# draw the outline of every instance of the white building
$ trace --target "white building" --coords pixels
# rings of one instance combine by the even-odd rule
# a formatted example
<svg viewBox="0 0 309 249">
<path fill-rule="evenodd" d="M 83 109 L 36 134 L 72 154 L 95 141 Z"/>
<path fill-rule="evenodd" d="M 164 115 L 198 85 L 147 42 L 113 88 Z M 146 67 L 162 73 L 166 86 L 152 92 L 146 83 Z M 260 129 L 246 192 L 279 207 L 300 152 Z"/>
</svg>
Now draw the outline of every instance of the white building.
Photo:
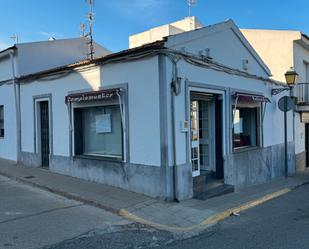
<svg viewBox="0 0 309 249">
<path fill-rule="evenodd" d="M 0 122 L 0 157 L 10 159 L 15 161 L 20 160 L 18 151 L 20 151 L 20 141 L 18 134 L 20 133 L 18 107 L 19 109 L 19 98 L 20 90 L 16 80 L 23 75 L 27 75 L 76 62 L 86 60 L 89 54 L 89 41 L 85 38 L 78 38 L 74 39 L 69 39 L 46 41 L 17 44 L 0 52 L 0 119 L 4 119 L 5 123 Z M 94 42 L 95 52 L 95 57 L 99 57 L 112 53 Z"/>
<path fill-rule="evenodd" d="M 281 88 L 282 84 L 269 79 L 270 71 L 233 22 L 229 21 L 202 28 L 169 36 L 149 44 L 101 57 L 92 61 L 86 61 L 19 77 L 21 116 L 21 162 L 26 165 L 36 167 L 44 166 L 53 171 L 134 191 L 161 198 L 182 200 L 194 196 L 201 198 L 209 198 L 209 182 L 217 182 L 221 187 L 221 192 L 231 191 L 235 187 L 241 187 L 267 181 L 284 175 L 283 114 L 277 107 L 277 97 L 271 95 L 272 88 Z M 289 132 L 289 163 L 288 174 L 293 175 L 295 171 L 293 134 Z M 4 114 L 4 130 L 10 123 L 9 116 Z M 292 129 L 292 115 L 290 111 L 288 129 Z M 6 111 L 6 104 L 0 97 L 0 103 Z M 6 148 L 2 148 L 2 156 L 6 157 Z"/>
<path fill-rule="evenodd" d="M 279 30 L 261 30 L 247 29 L 242 31 L 245 36 L 256 50 L 261 57 L 270 68 L 274 79 L 285 83 L 284 73 L 292 66 L 299 75 L 298 83 L 294 88 L 294 94 L 297 98 L 297 103 L 294 123 L 296 163 L 298 171 L 303 171 L 309 167 L 309 119 L 305 117 L 309 116 L 309 37 L 299 31 Z"/>
<path fill-rule="evenodd" d="M 133 35 L 132 34 L 129 38 L 129 48 L 134 48 L 145 44 L 150 43 L 161 40 L 165 37 L 172 35 L 178 34 L 189 31 L 195 30 L 203 27 L 203 26 L 195 16 L 191 16 L 193 17 L 188 17 L 178 21 L 164 25 L 152 28 L 152 29 Z"/>
</svg>

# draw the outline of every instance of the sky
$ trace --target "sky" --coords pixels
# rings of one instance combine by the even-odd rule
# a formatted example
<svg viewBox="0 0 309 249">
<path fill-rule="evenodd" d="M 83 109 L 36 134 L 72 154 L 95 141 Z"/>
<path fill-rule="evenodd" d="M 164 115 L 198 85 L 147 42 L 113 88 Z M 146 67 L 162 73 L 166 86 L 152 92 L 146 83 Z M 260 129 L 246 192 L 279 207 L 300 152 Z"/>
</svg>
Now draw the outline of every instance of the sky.
<svg viewBox="0 0 309 249">
<path fill-rule="evenodd" d="M 17 34 L 20 42 L 47 40 L 52 36 L 58 39 L 77 37 L 81 35 L 80 23 L 85 22 L 88 8 L 85 0 L 12 0 L 6 1 L 0 0 L 1 11 L 0 20 L 0 50 L 12 45 L 14 41 L 10 37 Z M 151 28 L 181 19 L 188 16 L 188 9 L 187 0 L 96 0 L 94 8 L 95 17 L 94 28 L 94 37 L 95 41 L 114 52 L 128 48 L 128 36 Z M 240 28 L 273 29 L 280 29 L 299 30 L 309 35 L 309 0 L 296 0 L 292 1 L 282 0 L 197 0 L 197 4 L 192 7 L 191 13 L 196 16 L 205 26 L 229 19 L 233 19 Z"/>
</svg>

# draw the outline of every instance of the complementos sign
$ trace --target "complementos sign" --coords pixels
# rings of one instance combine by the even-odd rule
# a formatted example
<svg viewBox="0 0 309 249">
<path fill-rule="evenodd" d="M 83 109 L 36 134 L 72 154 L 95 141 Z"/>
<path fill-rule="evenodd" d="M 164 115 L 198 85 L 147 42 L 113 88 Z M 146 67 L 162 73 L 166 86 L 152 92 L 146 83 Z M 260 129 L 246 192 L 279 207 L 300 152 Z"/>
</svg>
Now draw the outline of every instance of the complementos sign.
<svg viewBox="0 0 309 249">
<path fill-rule="evenodd" d="M 74 94 L 69 95 L 65 97 L 65 103 L 79 102 L 98 101 L 103 100 L 107 100 L 112 99 L 117 97 L 120 91 L 120 89 L 108 89 L 110 90 L 105 90 L 89 92 Z"/>
</svg>

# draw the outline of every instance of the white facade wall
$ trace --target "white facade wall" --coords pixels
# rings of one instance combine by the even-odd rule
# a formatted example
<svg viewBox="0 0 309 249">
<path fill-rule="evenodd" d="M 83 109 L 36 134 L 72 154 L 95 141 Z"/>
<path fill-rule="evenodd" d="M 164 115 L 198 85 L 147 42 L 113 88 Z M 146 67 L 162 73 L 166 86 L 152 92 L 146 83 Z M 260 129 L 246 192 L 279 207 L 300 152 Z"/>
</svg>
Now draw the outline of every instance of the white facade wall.
<svg viewBox="0 0 309 249">
<path fill-rule="evenodd" d="M 294 41 L 293 51 L 294 57 L 293 55 L 294 63 L 294 68 L 299 75 L 299 77 L 298 82 L 305 83 L 309 83 L 307 80 L 307 65 L 309 65 L 309 50 L 306 49 L 301 46 L 295 42 Z M 299 113 L 295 113 L 295 153 L 297 154 L 302 152 L 305 151 L 305 124 L 301 122 Z"/>
<path fill-rule="evenodd" d="M 226 66 L 243 71 L 245 71 L 243 67 L 243 60 L 247 60 L 249 61 L 247 72 L 264 77 L 268 78 L 268 75 L 258 63 L 256 59 L 250 52 L 249 50 L 245 48 L 238 37 L 237 37 L 232 29 L 226 29 L 210 33 L 209 35 L 197 34 L 194 32 L 201 32 L 204 30 L 194 31 L 182 34 L 181 37 L 174 36 L 169 38 L 167 45 L 170 48 L 180 50 L 184 48 L 187 52 L 192 53 L 198 56 L 200 51 L 207 49 L 210 49 L 210 55 L 216 63 L 218 62 Z"/>
<path fill-rule="evenodd" d="M 258 30 L 242 30 L 243 33 L 270 68 L 273 75 L 272 78 L 279 81 L 286 83 L 284 73 L 291 67 L 293 67 L 299 75 L 299 82 L 306 82 L 306 75 L 305 62 L 309 62 L 309 50 L 300 45 L 305 42 L 302 39 L 302 35 L 300 31 Z M 295 112 L 294 119 L 295 149 L 295 153 L 299 155 L 305 152 L 305 124 L 300 121 L 300 113 Z M 303 158 L 298 164 L 305 164 L 305 155 Z M 297 96 L 297 85 L 294 89 L 294 95 Z"/>
<path fill-rule="evenodd" d="M 9 55 L 2 57 L 0 57 L 0 81 L 2 81 L 7 80 L 12 78 L 12 65 L 11 60 Z"/>
<path fill-rule="evenodd" d="M 261 57 L 270 69 L 272 74 L 272 79 L 280 81 L 284 83 L 286 82 L 284 74 L 289 68 L 293 66 L 293 41 L 301 38 L 301 33 L 298 31 L 272 30 L 268 30 L 242 29 L 241 31 Z"/>
<path fill-rule="evenodd" d="M 126 83 L 128 84 L 129 133 L 130 145 L 130 163 L 147 165 L 160 166 L 160 138 L 159 110 L 158 69 L 158 57 L 142 60 L 136 62 L 132 62 L 109 65 L 82 73 L 79 72 L 73 73 L 63 78 L 51 81 L 35 81 L 30 84 L 25 84 L 21 86 L 22 126 L 22 151 L 35 153 L 34 136 L 34 102 L 33 98 L 41 95 L 52 94 L 52 113 L 53 154 L 57 156 L 69 156 L 69 126 L 68 111 L 64 101 L 69 92 L 80 91 L 98 90 L 100 86 L 103 88 L 116 86 Z"/>
<path fill-rule="evenodd" d="M 206 91 L 208 90 L 214 93 L 220 93 L 220 90 L 216 90 L 217 87 L 222 88 L 221 92 L 224 90 L 229 90 L 231 94 L 233 91 L 248 92 L 264 95 L 272 101 L 266 105 L 266 110 L 263 125 L 263 129 L 262 133 L 263 137 L 263 142 L 262 147 L 266 147 L 285 143 L 284 142 L 284 133 L 283 112 L 280 111 L 277 106 L 278 99 L 286 93 L 271 97 L 271 89 L 279 86 L 257 80 L 236 76 L 232 76 L 228 74 L 196 67 L 185 62 L 178 63 L 179 77 L 186 79 L 190 82 L 199 84 Z M 176 135 L 177 159 L 177 164 L 182 164 L 186 163 L 186 141 L 187 133 L 181 132 L 180 123 L 186 119 L 185 112 L 185 97 L 184 80 L 182 83 L 182 91 L 180 95 L 175 97 Z M 232 139 L 228 129 L 231 129 L 232 121 L 229 116 L 233 110 L 225 108 L 226 121 L 224 126 L 225 136 L 225 143 L 231 143 Z M 288 112 L 288 134 L 288 141 L 293 141 L 293 119 L 292 112 Z M 171 65 L 168 65 L 167 79 L 171 79 Z M 170 151 L 169 156 L 170 160 L 170 164 L 172 164 L 172 147 L 170 143 Z M 228 94 L 223 97 L 226 104 L 230 97 Z M 229 154 L 233 152 L 227 150 L 228 146 L 225 151 L 225 154 Z M 171 134 L 171 125 L 169 128 L 169 134 Z M 169 111 L 168 117 L 171 117 L 170 110 Z"/>
<path fill-rule="evenodd" d="M 35 122 L 34 97 L 43 96 L 47 94 L 51 94 L 52 102 L 52 114 L 51 118 L 52 122 L 52 139 L 53 146 L 52 150 L 54 155 L 65 156 L 70 156 L 69 145 L 70 140 L 69 137 L 69 116 L 67 108 L 65 104 L 65 96 L 67 96 L 70 91 L 76 91 L 84 89 L 90 90 L 88 89 L 98 90 L 100 74 L 98 69 L 96 70 L 91 70 L 87 72 L 79 73 L 73 73 L 68 75 L 63 78 L 52 81 L 35 81 L 28 84 L 22 84 L 21 89 L 21 111 L 22 151 L 34 153 L 36 147 L 34 143 L 35 132 Z"/>
<path fill-rule="evenodd" d="M 5 133 L 4 138 L 0 138 L 0 157 L 3 158 L 15 161 L 17 160 L 17 140 L 16 131 L 17 133 L 16 126 L 16 110 L 15 105 L 14 88 L 12 84 L 6 84 L 0 86 L 0 105 L 4 105 L 4 127 Z"/>
<path fill-rule="evenodd" d="M 37 72 L 46 70 L 57 67 L 62 66 L 80 61 L 89 58 L 89 47 L 88 43 L 89 41 L 85 38 L 78 38 L 74 39 L 69 39 L 49 41 L 42 42 L 24 43 L 18 44 L 17 47 L 18 74 L 21 76 L 26 75 Z M 94 46 L 95 53 L 94 56 L 99 57 L 112 53 L 106 49 L 95 43 Z"/>
<path fill-rule="evenodd" d="M 203 25 L 198 21 L 196 17 L 192 16 L 193 17 L 188 17 L 179 21 L 153 28 L 149 30 L 133 35 L 132 34 L 129 38 L 129 48 L 132 48 L 144 45 L 148 43 L 154 42 L 156 41 L 163 40 L 163 38 L 168 36 L 177 34 L 192 30 L 198 29 L 203 27 Z"/>
<path fill-rule="evenodd" d="M 101 86 L 106 87 L 123 83 L 128 83 L 129 120 L 130 160 L 131 163 L 157 166 L 160 166 L 160 132 L 159 109 L 159 84 L 158 57 L 152 57 L 154 58 L 140 60 L 136 62 L 121 63 L 112 65 L 106 65 L 101 68 Z"/>
</svg>

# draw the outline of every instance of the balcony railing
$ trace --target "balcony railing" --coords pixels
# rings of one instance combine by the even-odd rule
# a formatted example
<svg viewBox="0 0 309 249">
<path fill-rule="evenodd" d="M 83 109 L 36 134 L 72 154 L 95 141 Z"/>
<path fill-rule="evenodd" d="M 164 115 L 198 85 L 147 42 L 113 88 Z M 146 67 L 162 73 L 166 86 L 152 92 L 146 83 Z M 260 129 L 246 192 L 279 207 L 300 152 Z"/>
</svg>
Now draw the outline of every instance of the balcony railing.
<svg viewBox="0 0 309 249">
<path fill-rule="evenodd" d="M 293 89 L 293 96 L 297 97 L 297 104 L 303 104 L 309 105 L 309 82 L 307 83 L 297 83 Z"/>
</svg>

